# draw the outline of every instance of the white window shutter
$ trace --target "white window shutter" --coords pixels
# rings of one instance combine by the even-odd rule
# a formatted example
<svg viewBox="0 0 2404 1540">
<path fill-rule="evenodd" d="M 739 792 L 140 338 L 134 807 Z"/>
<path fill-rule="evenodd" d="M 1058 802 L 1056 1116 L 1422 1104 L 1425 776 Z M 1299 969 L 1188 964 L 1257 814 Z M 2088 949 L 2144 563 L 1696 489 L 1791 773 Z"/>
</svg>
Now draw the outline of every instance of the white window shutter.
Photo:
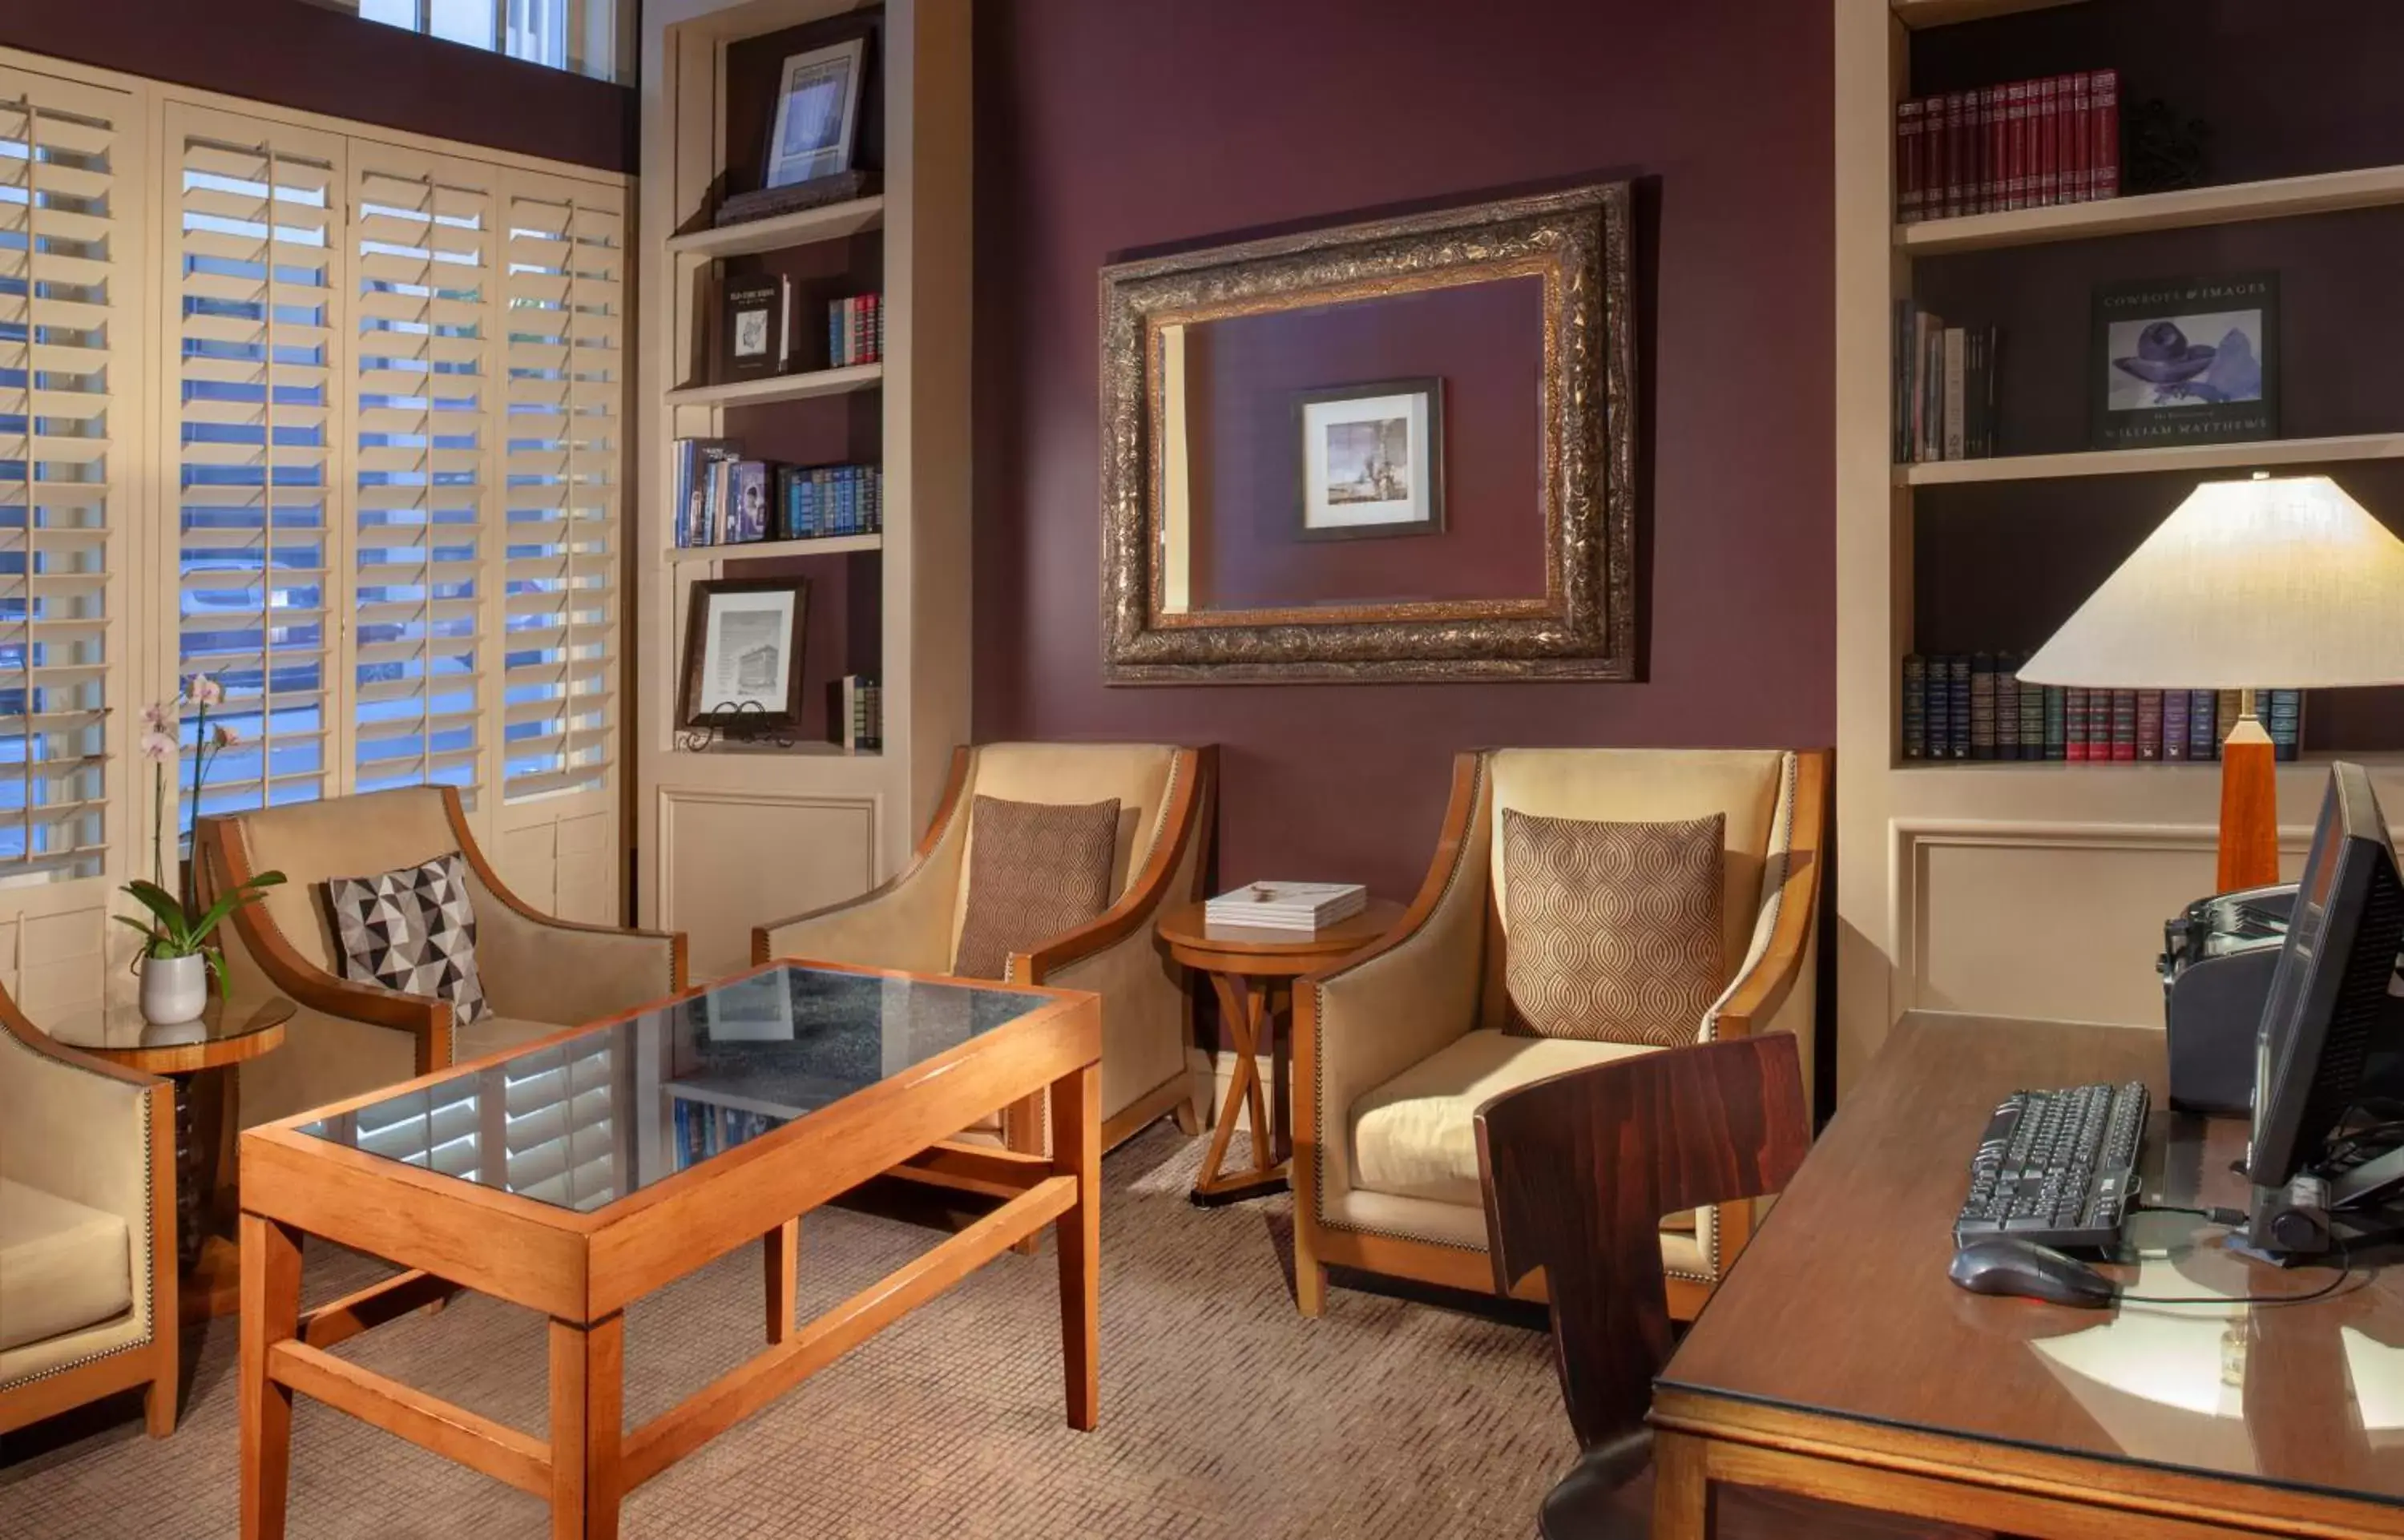
<svg viewBox="0 0 2404 1540">
<path fill-rule="evenodd" d="M 164 111 L 172 173 L 169 231 L 178 349 L 176 498 L 181 566 L 180 676 L 207 672 L 227 687 L 228 702 L 215 717 L 245 739 L 217 763 L 200 811 L 231 811 L 327 796 L 338 773 L 335 661 L 343 610 L 339 580 L 345 454 L 335 427 L 345 364 L 346 265 L 342 231 L 345 140 L 337 135 L 170 102 Z"/>
<path fill-rule="evenodd" d="M 130 501 L 112 482 L 138 461 L 134 401 L 139 390 L 139 135 L 126 94 L 0 67 L 0 881 L 30 875 L 63 880 L 102 875 L 110 841 L 124 838 L 106 810 L 122 773 L 111 774 L 108 718 L 127 677 L 117 537 Z"/>
<path fill-rule="evenodd" d="M 505 245 L 509 388 L 504 791 L 508 801 L 608 786 L 613 765 L 622 488 L 625 215 L 622 190 L 514 171 L 508 176 Z"/>
</svg>

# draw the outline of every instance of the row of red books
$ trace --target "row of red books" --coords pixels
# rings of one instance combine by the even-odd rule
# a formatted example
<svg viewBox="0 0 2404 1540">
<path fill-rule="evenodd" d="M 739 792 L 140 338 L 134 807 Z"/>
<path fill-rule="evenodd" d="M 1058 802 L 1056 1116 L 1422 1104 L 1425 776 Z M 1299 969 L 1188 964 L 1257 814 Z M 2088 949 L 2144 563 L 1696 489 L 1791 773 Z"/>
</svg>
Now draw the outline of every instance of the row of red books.
<svg viewBox="0 0 2404 1540">
<path fill-rule="evenodd" d="M 2079 72 L 1898 102 L 1896 147 L 1897 218 L 1903 223 L 2116 197 L 2119 190 L 2120 156 L 2117 70 Z"/>
</svg>

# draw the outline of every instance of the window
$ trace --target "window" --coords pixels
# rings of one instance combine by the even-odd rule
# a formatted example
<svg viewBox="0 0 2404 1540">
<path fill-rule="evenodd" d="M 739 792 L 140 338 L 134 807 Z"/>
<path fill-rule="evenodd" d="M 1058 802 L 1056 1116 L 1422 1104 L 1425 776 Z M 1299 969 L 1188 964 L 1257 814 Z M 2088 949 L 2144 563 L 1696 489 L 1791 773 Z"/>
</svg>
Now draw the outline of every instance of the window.
<svg viewBox="0 0 2404 1540">
<path fill-rule="evenodd" d="M 635 7 L 623 0 L 317 0 L 322 5 L 356 14 L 360 19 L 602 79 L 622 79 L 633 61 L 633 48 L 621 24 L 621 9 L 630 21 Z"/>
<path fill-rule="evenodd" d="M 134 287 L 119 216 L 139 205 L 118 184 L 117 135 L 105 94 L 0 69 L 0 878 L 93 876 L 106 849 L 106 717 L 113 651 L 109 570 L 112 344 L 130 344 L 133 324 L 119 307 Z"/>
</svg>

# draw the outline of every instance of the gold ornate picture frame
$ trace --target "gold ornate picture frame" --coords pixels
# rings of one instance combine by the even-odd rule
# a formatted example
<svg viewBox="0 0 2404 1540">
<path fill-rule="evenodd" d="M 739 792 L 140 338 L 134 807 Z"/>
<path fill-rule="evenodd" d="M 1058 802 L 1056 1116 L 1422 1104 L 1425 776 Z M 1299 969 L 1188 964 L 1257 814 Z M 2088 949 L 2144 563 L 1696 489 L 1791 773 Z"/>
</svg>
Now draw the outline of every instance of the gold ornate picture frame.
<svg viewBox="0 0 2404 1540">
<path fill-rule="evenodd" d="M 1631 679 L 1639 677 L 1634 539 L 1635 353 L 1628 185 L 1623 181 L 1110 265 L 1100 274 L 1104 673 L 1107 683 L 1416 680 Z M 1190 610 L 1165 604 L 1165 468 L 1183 457 L 1182 418 L 1172 433 L 1164 404 L 1165 355 L 1181 344 L 1185 328 L 1214 321 L 1530 277 L 1542 284 L 1541 474 L 1544 595 L 1526 597 L 1342 602 L 1300 607 Z"/>
</svg>

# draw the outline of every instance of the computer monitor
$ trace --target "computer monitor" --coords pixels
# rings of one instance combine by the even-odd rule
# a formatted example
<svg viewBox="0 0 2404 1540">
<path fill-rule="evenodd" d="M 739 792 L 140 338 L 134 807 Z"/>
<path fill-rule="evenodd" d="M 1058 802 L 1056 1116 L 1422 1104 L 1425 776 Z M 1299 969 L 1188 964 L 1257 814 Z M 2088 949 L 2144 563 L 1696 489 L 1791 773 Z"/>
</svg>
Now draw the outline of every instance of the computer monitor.
<svg viewBox="0 0 2404 1540">
<path fill-rule="evenodd" d="M 2342 761 L 2333 766 L 2287 932 L 2273 974 L 2258 1032 L 2256 1084 L 2246 1174 L 2257 1188 L 2281 1188 L 2315 1166 L 2339 1125 L 2356 1105 L 2367 1057 L 2382 1038 L 2398 1030 L 2390 987 L 2404 938 L 2404 884 L 2378 803 L 2363 768 Z"/>
</svg>

